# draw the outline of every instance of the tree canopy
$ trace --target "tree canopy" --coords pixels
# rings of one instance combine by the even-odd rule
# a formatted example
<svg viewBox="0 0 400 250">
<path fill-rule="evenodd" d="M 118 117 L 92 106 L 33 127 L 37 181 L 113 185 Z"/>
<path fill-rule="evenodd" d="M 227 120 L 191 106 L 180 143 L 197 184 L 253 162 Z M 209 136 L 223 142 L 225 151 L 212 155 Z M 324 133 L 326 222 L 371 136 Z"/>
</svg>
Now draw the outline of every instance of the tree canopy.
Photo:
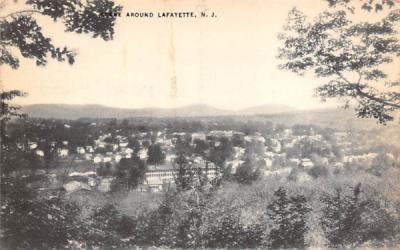
<svg viewBox="0 0 400 250">
<path fill-rule="evenodd" d="M 396 61 L 400 55 L 400 43 L 397 30 L 400 19 L 400 9 L 390 0 L 374 1 L 327 0 L 329 8 L 321 13 L 312 20 L 308 19 L 305 14 L 296 8 L 292 9 L 289 13 L 283 33 L 279 35 L 279 39 L 283 41 L 279 50 L 278 57 L 284 62 L 278 67 L 301 75 L 310 70 L 316 77 L 327 79 L 316 90 L 316 94 L 324 101 L 329 98 L 335 98 L 343 102 L 343 106 L 347 108 L 351 105 L 355 105 L 358 117 L 366 118 L 371 117 L 382 123 L 393 120 L 393 111 L 400 111 L 400 79 L 389 72 L 387 65 Z M 369 20 L 359 20 L 365 15 Z"/>
<path fill-rule="evenodd" d="M 46 65 L 49 58 L 55 59 L 59 61 L 67 61 L 72 65 L 75 61 L 76 53 L 71 49 L 67 47 L 60 47 L 54 44 L 52 40 L 44 34 L 42 28 L 35 18 L 36 15 L 42 15 L 52 18 L 54 22 L 63 22 L 66 32 L 85 33 L 90 34 L 93 38 L 100 37 L 105 41 L 112 40 L 114 33 L 114 28 L 116 17 L 102 15 L 102 13 L 113 13 L 122 11 L 122 7 L 109 0 L 90 0 L 86 1 L 76 0 L 27 0 L 25 3 L 26 9 L 4 14 L 3 12 L 0 17 L 0 30 L 1 34 L 0 41 L 0 65 L 6 64 L 17 70 L 20 64 L 18 56 L 15 55 L 15 49 L 25 58 L 35 59 L 37 65 Z M 4 10 L 4 5 L 0 11 Z"/>
</svg>

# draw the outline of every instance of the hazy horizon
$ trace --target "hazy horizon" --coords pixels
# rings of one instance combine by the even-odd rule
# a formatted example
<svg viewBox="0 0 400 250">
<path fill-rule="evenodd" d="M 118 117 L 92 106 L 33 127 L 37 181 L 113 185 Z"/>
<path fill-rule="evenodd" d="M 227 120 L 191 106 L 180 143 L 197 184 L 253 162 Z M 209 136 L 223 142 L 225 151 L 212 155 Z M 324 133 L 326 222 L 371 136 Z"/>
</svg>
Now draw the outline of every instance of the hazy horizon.
<svg viewBox="0 0 400 250">
<path fill-rule="evenodd" d="M 258 105 L 246 106 L 238 108 L 222 108 L 211 104 L 201 103 L 191 103 L 183 105 L 179 105 L 174 107 L 167 107 L 159 106 L 151 105 L 153 106 L 133 107 L 120 107 L 111 105 L 95 103 L 70 104 L 66 103 L 33 103 L 23 104 L 15 103 L 23 107 L 30 106 L 48 105 L 63 106 L 77 106 L 75 107 L 84 106 L 98 106 L 110 108 L 135 110 L 138 109 L 167 109 L 165 110 L 173 109 L 177 109 L 191 107 L 196 107 L 203 106 L 217 109 L 223 111 L 230 111 L 234 112 L 241 111 L 248 109 L 267 107 L 278 107 L 291 109 L 294 111 L 308 111 L 330 109 L 338 109 L 341 108 L 337 105 L 324 105 L 320 107 L 303 108 L 299 108 L 291 106 L 285 104 L 273 103 L 267 103 Z"/>
</svg>

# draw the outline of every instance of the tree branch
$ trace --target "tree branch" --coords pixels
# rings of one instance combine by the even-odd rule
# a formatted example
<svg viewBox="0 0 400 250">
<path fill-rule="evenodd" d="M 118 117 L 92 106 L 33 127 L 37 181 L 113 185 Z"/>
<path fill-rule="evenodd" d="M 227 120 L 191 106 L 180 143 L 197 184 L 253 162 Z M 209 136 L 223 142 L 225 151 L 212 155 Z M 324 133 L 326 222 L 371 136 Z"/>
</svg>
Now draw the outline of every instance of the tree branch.
<svg viewBox="0 0 400 250">
<path fill-rule="evenodd" d="M 0 19 L 5 19 L 9 17 L 11 17 L 15 15 L 31 14 L 40 13 L 42 13 L 38 10 L 20 10 L 22 11 L 18 11 L 5 15 L 6 16 L 1 16 Z"/>
<path fill-rule="evenodd" d="M 369 99 L 383 104 L 387 106 L 394 107 L 392 108 L 400 109 L 400 104 L 398 104 L 386 101 L 382 99 L 369 94 L 362 91 L 359 87 L 360 86 L 355 86 L 355 88 L 358 94 L 361 96 L 365 97 Z"/>
<path fill-rule="evenodd" d="M 369 99 L 383 104 L 397 109 L 400 109 L 400 104 L 392 103 L 394 102 L 389 102 L 383 99 L 377 97 L 373 95 L 366 93 L 361 90 L 360 79 L 361 81 L 361 75 L 359 72 L 359 79 L 357 83 L 353 83 L 346 79 L 340 72 L 336 71 L 335 71 L 338 76 L 347 83 L 351 86 L 354 87 L 358 94 L 361 96 Z"/>
</svg>

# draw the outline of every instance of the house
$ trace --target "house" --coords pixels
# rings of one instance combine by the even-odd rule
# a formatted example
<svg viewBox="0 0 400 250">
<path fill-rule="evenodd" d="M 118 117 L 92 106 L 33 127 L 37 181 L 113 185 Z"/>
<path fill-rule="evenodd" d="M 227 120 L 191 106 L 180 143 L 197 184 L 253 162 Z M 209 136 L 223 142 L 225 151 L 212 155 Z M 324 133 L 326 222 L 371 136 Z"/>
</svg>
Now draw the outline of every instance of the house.
<svg viewBox="0 0 400 250">
<path fill-rule="evenodd" d="M 271 140 L 270 138 L 271 144 L 270 146 L 273 152 L 278 153 L 281 151 L 282 147 L 281 142 L 279 140 L 275 139 L 272 138 Z"/>
<path fill-rule="evenodd" d="M 77 153 L 80 154 L 85 154 L 85 148 L 83 147 L 77 147 L 76 150 Z"/>
<path fill-rule="evenodd" d="M 65 190 L 69 193 L 71 193 L 80 190 L 84 189 L 85 190 L 91 190 L 90 186 L 88 184 L 78 181 L 72 181 L 65 183 L 63 186 Z"/>
<path fill-rule="evenodd" d="M 148 150 L 146 149 L 142 149 L 138 151 L 137 156 L 142 160 L 147 159 L 148 155 L 147 152 Z"/>
<path fill-rule="evenodd" d="M 237 159 L 243 156 L 245 152 L 245 148 L 239 147 L 233 147 L 234 152 L 233 156 L 236 160 Z"/>
<path fill-rule="evenodd" d="M 247 135 L 249 136 L 245 136 L 244 139 L 246 142 L 253 143 L 258 143 L 265 144 L 266 141 L 264 137 L 260 135 Z"/>
<path fill-rule="evenodd" d="M 314 167 L 314 163 L 309 159 L 307 158 L 303 158 L 301 161 L 301 166 L 302 166 L 307 169 Z"/>
<path fill-rule="evenodd" d="M 210 131 L 208 134 L 208 136 L 219 139 L 220 138 L 232 138 L 233 136 L 233 131 L 227 131 L 213 130 L 215 131 Z"/>
<path fill-rule="evenodd" d="M 87 146 L 85 147 L 86 151 L 86 152 L 91 153 L 95 152 L 94 151 L 94 148 L 91 146 Z"/>
<path fill-rule="evenodd" d="M 292 169 L 293 168 L 287 167 L 286 168 L 282 168 L 275 170 L 265 170 L 263 174 L 264 174 L 265 177 L 272 176 L 287 176 L 291 173 Z"/>
<path fill-rule="evenodd" d="M 93 162 L 95 163 L 99 163 L 103 161 L 103 159 L 101 155 L 95 155 L 94 159 L 93 157 Z"/>
<path fill-rule="evenodd" d="M 124 148 L 126 149 L 122 150 L 123 153 L 127 154 L 131 154 L 135 151 L 133 149 L 129 148 Z"/>
<path fill-rule="evenodd" d="M 119 154 L 115 154 L 117 155 L 114 155 L 114 158 L 116 162 L 120 162 L 120 161 L 122 158 L 123 157 Z"/>
<path fill-rule="evenodd" d="M 269 158 L 264 158 L 265 166 L 268 167 L 272 167 L 273 164 L 273 160 Z"/>
<path fill-rule="evenodd" d="M 193 133 L 191 136 L 191 142 L 194 143 L 194 141 L 199 140 L 205 141 L 206 139 L 206 134 L 204 133 Z"/>
<path fill-rule="evenodd" d="M 226 161 L 226 166 L 231 167 L 231 174 L 235 174 L 238 167 L 246 161 L 244 161 L 239 159 L 235 159 L 231 161 Z"/>
<path fill-rule="evenodd" d="M 86 172 L 75 172 L 69 173 L 69 175 L 70 177 L 77 176 L 83 177 L 94 176 L 96 175 L 96 172 L 92 171 L 88 171 Z"/>
<path fill-rule="evenodd" d="M 60 157 L 64 157 L 68 156 L 69 152 L 69 150 L 64 148 L 58 148 L 57 151 L 58 156 Z"/>
<path fill-rule="evenodd" d="M 84 156 L 85 159 L 88 160 L 92 160 L 93 155 L 90 153 L 86 153 Z"/>
<path fill-rule="evenodd" d="M 29 142 L 28 145 L 31 150 L 36 149 L 38 146 L 39 145 L 35 142 Z"/>
<path fill-rule="evenodd" d="M 38 149 L 38 150 L 35 151 L 36 155 L 41 156 L 39 157 L 44 157 L 44 152 L 43 151 Z"/>
<path fill-rule="evenodd" d="M 172 136 L 176 138 L 183 138 L 187 135 L 186 134 L 185 132 L 176 132 L 172 133 Z"/>
<path fill-rule="evenodd" d="M 297 166 L 300 165 L 301 161 L 300 159 L 296 158 L 290 158 L 289 160 L 289 164 L 293 166 Z"/>
<path fill-rule="evenodd" d="M 356 155 L 352 155 L 344 156 L 343 161 L 343 162 L 347 163 L 358 162 L 365 162 L 370 161 L 375 158 L 378 154 L 376 153 L 367 153 L 369 154 Z"/>
<path fill-rule="evenodd" d="M 171 163 L 175 161 L 176 157 L 176 155 L 174 154 L 167 153 L 169 154 L 166 154 L 165 160 L 166 162 L 170 162 Z"/>
</svg>

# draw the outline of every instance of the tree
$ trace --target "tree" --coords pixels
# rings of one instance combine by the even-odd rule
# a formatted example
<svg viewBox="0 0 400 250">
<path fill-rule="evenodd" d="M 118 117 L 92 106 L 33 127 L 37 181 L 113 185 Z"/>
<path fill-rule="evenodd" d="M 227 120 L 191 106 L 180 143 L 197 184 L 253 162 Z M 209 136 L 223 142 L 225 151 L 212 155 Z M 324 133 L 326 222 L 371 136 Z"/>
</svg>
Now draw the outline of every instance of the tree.
<svg viewBox="0 0 400 250">
<path fill-rule="evenodd" d="M 23 153 L 16 143 L 7 136 L 6 131 L 7 123 L 13 118 L 20 118 L 25 116 L 19 112 L 20 107 L 12 104 L 11 105 L 10 101 L 17 97 L 22 97 L 26 95 L 24 92 L 16 90 L 6 91 L 0 90 L 0 103 L 1 107 L 0 114 L 0 142 L 1 146 L 0 151 L 0 161 L 1 165 L 0 170 L 0 174 L 6 169 L 11 171 L 11 166 L 22 158 L 20 157 Z"/>
<path fill-rule="evenodd" d="M 0 90 L 0 103 L 1 107 L 0 114 L 0 132 L 1 137 L 0 138 L 2 143 L 5 139 L 6 133 L 6 125 L 8 121 L 14 117 L 20 118 L 24 116 L 24 115 L 19 112 L 20 107 L 12 104 L 11 105 L 10 101 L 17 97 L 23 97 L 27 94 L 21 91 L 17 90 L 6 91 Z"/>
<path fill-rule="evenodd" d="M 144 178 L 145 170 L 146 172 L 146 166 L 143 161 L 140 160 L 136 155 L 131 158 L 122 158 L 116 167 L 116 170 L 114 174 L 116 178 L 114 182 L 114 188 L 126 187 L 128 190 L 136 188 Z"/>
<path fill-rule="evenodd" d="M 251 155 L 247 154 L 244 163 L 239 166 L 238 167 L 234 176 L 236 181 L 242 184 L 250 184 L 258 179 L 261 173 L 259 164 L 255 158 L 254 155 Z"/>
<path fill-rule="evenodd" d="M 120 249 L 126 247 L 127 243 L 121 240 L 122 238 L 131 236 L 134 229 L 134 221 L 129 217 L 120 213 L 114 205 L 110 204 L 106 204 L 104 207 L 94 209 L 92 217 L 87 218 L 80 230 L 80 234 L 78 235 L 78 242 L 83 243 L 84 249 Z"/>
<path fill-rule="evenodd" d="M 176 160 L 176 162 L 178 166 L 173 177 L 174 178 L 174 182 L 176 186 L 178 191 L 184 191 L 189 189 L 193 186 L 194 186 L 195 177 L 195 173 L 193 168 L 192 167 L 188 162 L 184 154 L 180 154 Z"/>
<path fill-rule="evenodd" d="M 322 211 L 321 224 L 330 247 L 339 248 L 351 247 L 352 248 L 358 247 L 367 242 L 379 243 L 382 244 L 386 240 L 393 240 L 396 234 L 396 228 L 398 224 L 397 215 L 392 214 L 388 209 L 384 207 L 383 197 L 379 197 L 369 198 L 362 195 L 361 183 L 351 188 L 351 195 L 343 195 L 342 190 L 337 189 L 335 194 L 326 194 L 320 198 L 324 204 Z"/>
<path fill-rule="evenodd" d="M 117 17 L 106 16 L 103 14 L 120 12 L 122 7 L 114 4 L 114 2 L 107 0 L 92 0 L 88 1 L 74 0 L 27 0 L 25 5 L 26 9 L 17 11 L 0 16 L 0 30 L 2 34 L 0 40 L 0 65 L 6 64 L 17 70 L 19 66 L 19 58 L 12 54 L 13 49 L 18 49 L 22 56 L 26 58 L 34 59 L 37 65 L 43 66 L 47 64 L 49 57 L 61 61 L 67 61 L 72 65 L 75 61 L 76 53 L 72 50 L 66 47 L 58 47 L 52 43 L 51 39 L 45 36 L 42 32 L 42 28 L 37 22 L 34 16 L 39 15 L 50 17 L 56 22 L 62 22 L 65 26 L 65 32 L 85 33 L 90 34 L 94 37 L 101 37 L 104 41 L 112 40 L 114 33 L 114 25 Z"/>
<path fill-rule="evenodd" d="M 373 159 L 371 163 L 371 167 L 368 170 L 368 171 L 377 176 L 382 176 L 383 173 L 392 167 L 393 167 L 397 164 L 395 164 L 395 159 L 389 156 L 388 154 L 384 153 L 380 153 Z"/>
<path fill-rule="evenodd" d="M 307 215 L 311 212 L 311 208 L 307 204 L 306 198 L 302 195 L 288 197 L 286 191 L 283 187 L 281 187 L 274 192 L 276 199 L 267 207 L 269 216 L 273 223 L 269 236 L 270 244 L 272 248 L 298 248 L 302 249 L 306 247 L 305 236 L 309 229 L 306 223 Z"/>
<path fill-rule="evenodd" d="M 74 203 L 64 203 L 56 197 L 42 197 L 34 190 L 27 188 L 24 182 L 18 179 L 14 179 L 8 178 L 3 180 L 1 184 L 1 216 L 2 234 L 0 238 L 2 247 L 8 249 L 60 249 L 64 248 L 68 245 L 68 241 L 72 240 L 77 234 L 76 224 L 76 219 L 80 209 Z"/>
<path fill-rule="evenodd" d="M 216 164 L 216 166 L 220 169 L 221 173 L 222 171 L 224 176 L 223 178 L 226 179 L 230 177 L 229 175 L 230 171 L 226 171 L 225 172 L 226 168 L 224 168 L 225 162 L 228 158 L 232 156 L 233 152 L 233 145 L 231 141 L 229 139 L 225 138 L 221 138 L 219 141 L 219 145 L 218 146 L 214 145 L 209 148 L 209 154 L 206 159 Z"/>
<path fill-rule="evenodd" d="M 240 222 L 240 216 L 236 213 L 228 214 L 221 218 L 217 218 L 217 224 L 212 226 L 210 229 L 209 235 L 207 235 L 207 247 L 216 248 L 239 248 L 242 244 L 241 240 L 245 234 L 243 226 Z"/>
<path fill-rule="evenodd" d="M 196 154 L 200 155 L 204 157 L 209 147 L 208 143 L 206 141 L 198 139 L 195 139 L 193 145 L 194 143 L 194 148 L 193 152 Z"/>
<path fill-rule="evenodd" d="M 165 159 L 165 155 L 162 151 L 161 146 L 158 144 L 152 144 L 154 145 L 150 145 L 148 149 L 148 163 L 151 164 L 159 164 L 163 163 L 164 159 Z"/>
<path fill-rule="evenodd" d="M 400 54 L 400 43 L 397 34 L 396 27 L 400 20 L 400 11 L 391 0 L 364 0 L 360 1 L 338 0 L 327 0 L 330 8 L 319 14 L 313 21 L 309 21 L 303 13 L 295 8 L 289 12 L 287 22 L 284 28 L 284 32 L 278 36 L 283 41 L 278 57 L 284 62 L 278 67 L 301 75 L 310 69 L 316 77 L 326 78 L 326 82 L 316 89 L 316 94 L 324 101 L 329 98 L 335 98 L 343 102 L 346 109 L 352 104 L 356 105 L 357 116 L 362 118 L 373 117 L 381 124 L 393 120 L 392 112 L 400 109 L 400 95 L 399 91 L 400 79 L 393 79 L 385 69 L 385 65 L 395 61 Z M 369 21 L 359 21 L 359 12 L 371 12 L 365 15 Z M 376 19 L 380 17 L 380 21 L 370 21 Z"/>
</svg>

